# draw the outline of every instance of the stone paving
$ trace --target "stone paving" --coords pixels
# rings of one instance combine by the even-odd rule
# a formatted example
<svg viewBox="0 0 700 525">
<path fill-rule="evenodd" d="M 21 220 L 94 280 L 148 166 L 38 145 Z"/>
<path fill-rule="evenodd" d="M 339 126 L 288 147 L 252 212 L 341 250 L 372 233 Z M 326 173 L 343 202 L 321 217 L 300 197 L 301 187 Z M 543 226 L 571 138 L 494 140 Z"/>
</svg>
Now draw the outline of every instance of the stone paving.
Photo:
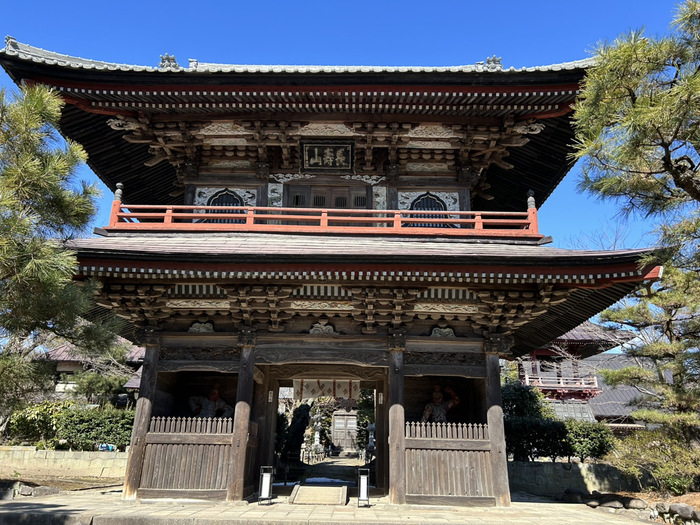
<svg viewBox="0 0 700 525">
<path fill-rule="evenodd" d="M 515 495 L 516 501 L 509 508 L 477 508 L 433 507 L 410 505 L 403 506 L 391 505 L 383 498 L 372 500 L 370 507 L 357 507 L 357 500 L 352 497 L 346 506 L 289 505 L 286 497 L 275 497 L 270 505 L 253 503 L 223 503 L 171 501 L 125 501 L 121 499 L 121 489 L 58 493 L 52 496 L 17 499 L 0 503 L 0 525 L 221 525 L 225 524 L 268 525 L 290 524 L 294 525 L 391 524 L 406 523 L 420 525 L 451 524 L 499 525 L 506 524 L 529 525 L 596 524 L 601 523 L 628 524 L 635 522 L 629 517 L 589 508 L 582 504 L 522 501 Z"/>
<path fill-rule="evenodd" d="M 108 488 L 63 492 L 50 496 L 18 498 L 0 503 L 0 525 L 219 525 L 230 524 L 253 525 L 303 525 L 384 524 L 408 523 L 418 525 L 452 524 L 497 525 L 509 524 L 520 525 L 589 525 L 601 523 L 628 524 L 636 522 L 628 515 L 612 514 L 610 510 L 594 510 L 582 504 L 557 503 L 524 494 L 513 494 L 513 505 L 507 508 L 475 508 L 408 505 L 401 506 L 389 504 L 386 497 L 371 498 L 369 507 L 358 507 L 357 497 L 351 497 L 346 505 L 293 505 L 288 502 L 291 487 L 275 487 L 272 493 L 276 495 L 270 505 L 244 502 L 231 503 L 171 500 L 125 501 L 121 499 L 121 486 Z M 317 477 L 351 480 L 360 464 L 355 458 L 328 458 L 325 462 L 308 467 L 303 479 L 313 479 Z"/>
</svg>

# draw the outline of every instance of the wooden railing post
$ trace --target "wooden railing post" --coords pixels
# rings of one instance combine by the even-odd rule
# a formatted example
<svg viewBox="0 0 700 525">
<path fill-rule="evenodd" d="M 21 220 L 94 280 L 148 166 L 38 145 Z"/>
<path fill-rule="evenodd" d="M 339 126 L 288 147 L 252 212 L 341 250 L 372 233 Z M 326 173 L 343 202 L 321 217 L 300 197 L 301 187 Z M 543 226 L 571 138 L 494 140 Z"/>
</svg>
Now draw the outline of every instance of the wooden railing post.
<svg viewBox="0 0 700 525">
<path fill-rule="evenodd" d="M 328 227 L 328 210 L 324 209 L 321 211 L 320 226 L 323 230 L 324 229 Z"/>
<path fill-rule="evenodd" d="M 254 223 L 255 217 L 255 209 L 253 208 L 248 208 L 246 212 L 246 225 L 251 227 Z"/>
<path fill-rule="evenodd" d="M 173 212 L 173 208 L 169 206 L 166 210 L 164 217 L 164 224 L 172 224 L 173 220 L 172 219 Z"/>
<path fill-rule="evenodd" d="M 116 183 L 116 189 L 115 194 L 111 209 L 109 227 L 114 227 L 118 225 L 119 219 L 118 214 L 121 210 L 122 203 L 123 185 L 122 183 Z"/>
<path fill-rule="evenodd" d="M 474 220 L 475 218 L 474 226 L 474 230 L 477 231 L 483 231 L 483 219 L 481 213 L 475 213 Z"/>
<path fill-rule="evenodd" d="M 401 227 L 402 217 L 401 211 L 396 210 L 394 214 L 393 227 L 395 229 L 400 230 Z"/>
<path fill-rule="evenodd" d="M 534 198 L 534 190 L 529 190 L 527 194 L 528 198 L 527 201 L 528 207 L 527 214 L 528 212 L 529 229 L 532 233 L 537 234 L 539 233 L 538 228 L 538 217 L 535 199 Z"/>
</svg>

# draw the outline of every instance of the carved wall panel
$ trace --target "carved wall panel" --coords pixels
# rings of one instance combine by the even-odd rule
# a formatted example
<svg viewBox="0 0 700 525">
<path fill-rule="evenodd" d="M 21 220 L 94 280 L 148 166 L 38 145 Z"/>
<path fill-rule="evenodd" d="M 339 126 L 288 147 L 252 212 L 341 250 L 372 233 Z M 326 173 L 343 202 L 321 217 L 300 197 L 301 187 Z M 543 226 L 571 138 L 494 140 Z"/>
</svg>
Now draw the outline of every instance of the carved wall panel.
<svg viewBox="0 0 700 525">
<path fill-rule="evenodd" d="M 426 194 L 426 191 L 398 191 L 398 199 L 399 209 L 404 210 L 410 210 L 413 202 L 417 199 Z M 444 202 L 448 211 L 459 211 L 459 194 L 456 192 L 430 191 L 429 193 L 436 196 Z"/>
<path fill-rule="evenodd" d="M 255 206 L 257 197 L 257 189 L 235 188 L 226 188 L 198 187 L 195 196 L 194 205 L 207 205 L 210 199 L 216 194 L 223 190 L 227 190 L 235 193 L 241 200 L 244 206 Z"/>
</svg>

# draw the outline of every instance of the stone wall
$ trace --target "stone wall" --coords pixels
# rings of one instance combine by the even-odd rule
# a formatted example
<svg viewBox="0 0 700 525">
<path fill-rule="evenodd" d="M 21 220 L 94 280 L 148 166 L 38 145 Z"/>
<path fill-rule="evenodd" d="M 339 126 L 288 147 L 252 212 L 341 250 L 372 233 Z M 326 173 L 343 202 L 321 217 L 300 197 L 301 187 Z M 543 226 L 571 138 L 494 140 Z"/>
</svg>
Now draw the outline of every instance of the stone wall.
<svg viewBox="0 0 700 525">
<path fill-rule="evenodd" d="M 0 446 L 0 478 L 9 478 L 18 475 L 24 477 L 39 477 L 43 476 L 60 477 L 123 478 L 125 473 L 128 453 L 124 452 L 117 452 L 97 451 L 93 452 L 73 451 L 39 450 L 35 447 L 23 446 Z"/>
<path fill-rule="evenodd" d="M 591 493 L 595 490 L 602 493 L 626 491 L 639 491 L 639 486 L 636 480 L 624 477 L 616 468 L 606 464 L 550 462 L 515 462 L 511 461 L 508 465 L 510 488 L 512 492 L 524 492 L 537 495 L 558 497 L 568 489 L 572 491 Z"/>
</svg>

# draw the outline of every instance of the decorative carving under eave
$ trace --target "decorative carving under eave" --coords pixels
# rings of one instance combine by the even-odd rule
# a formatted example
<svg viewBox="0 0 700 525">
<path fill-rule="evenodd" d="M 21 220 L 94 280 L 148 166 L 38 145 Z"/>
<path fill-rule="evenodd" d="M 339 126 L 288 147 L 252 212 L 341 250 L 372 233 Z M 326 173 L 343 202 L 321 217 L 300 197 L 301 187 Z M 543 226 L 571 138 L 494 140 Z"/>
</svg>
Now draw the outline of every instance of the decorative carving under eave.
<svg viewBox="0 0 700 525">
<path fill-rule="evenodd" d="M 454 338 L 455 334 L 453 329 L 449 327 L 435 327 L 432 331 L 430 337 L 439 338 Z"/>
<path fill-rule="evenodd" d="M 381 176 L 357 175 L 345 175 L 340 177 L 340 178 L 348 180 L 357 180 L 373 186 L 385 180 L 385 177 Z"/>
<path fill-rule="evenodd" d="M 485 342 L 484 349 L 487 354 L 496 354 L 501 358 L 506 358 L 512 356 L 512 348 L 514 345 L 514 339 L 512 335 L 498 334 L 490 334 Z"/>
<path fill-rule="evenodd" d="M 254 347 L 256 344 L 256 337 L 255 330 L 248 328 L 243 328 L 238 332 L 237 345 L 240 347 Z"/>
<path fill-rule="evenodd" d="M 258 162 L 256 165 L 256 178 L 263 180 L 267 180 L 269 176 L 270 172 L 270 167 L 269 163 L 265 162 Z"/>
<path fill-rule="evenodd" d="M 377 333 L 377 326 L 391 326 L 395 328 L 405 325 L 413 320 L 413 305 L 420 290 L 416 289 L 361 287 L 351 289 L 353 296 L 353 318 L 363 325 L 362 332 L 366 334 L 372 334 Z"/>
<path fill-rule="evenodd" d="M 119 116 L 116 118 L 107 120 L 107 123 L 110 128 L 116 131 L 133 131 L 139 129 L 143 126 L 135 119 Z"/>
<path fill-rule="evenodd" d="M 230 301 L 223 299 L 168 299 L 165 307 L 177 309 L 202 310 L 225 310 L 230 308 Z"/>
<path fill-rule="evenodd" d="M 545 124 L 540 122 L 530 122 L 528 123 L 520 123 L 513 126 L 513 132 L 522 135 L 533 134 L 538 134 L 542 132 L 545 128 Z"/>
<path fill-rule="evenodd" d="M 387 347 L 389 351 L 405 351 L 406 345 L 406 330 L 392 330 L 388 335 L 387 343 Z"/>
<path fill-rule="evenodd" d="M 160 354 L 160 361 L 230 361 L 238 357 L 240 350 L 235 347 L 203 347 L 194 349 L 186 347 L 162 347 Z"/>
<path fill-rule="evenodd" d="M 322 123 L 310 123 L 300 128 L 296 133 L 301 136 L 328 137 L 352 137 L 356 135 L 352 128 L 344 124 Z"/>
<path fill-rule="evenodd" d="M 485 366 L 485 355 L 481 353 L 474 353 L 434 352 L 424 352 L 406 351 L 404 354 L 404 361 L 405 365 L 439 365 L 462 366 Z"/>
<path fill-rule="evenodd" d="M 486 333 L 497 331 L 502 334 L 510 334 L 514 329 L 524 325 L 540 315 L 546 313 L 550 306 L 558 304 L 566 300 L 571 292 L 566 290 L 555 290 L 553 285 L 543 285 L 535 290 L 485 290 L 477 292 L 480 303 L 479 314 L 472 317 L 472 326 Z"/>
<path fill-rule="evenodd" d="M 452 129 L 443 125 L 418 125 L 409 131 L 405 137 L 414 138 L 448 139 L 459 138 L 461 136 Z"/>
<path fill-rule="evenodd" d="M 137 325 L 141 325 L 145 323 L 156 324 L 170 316 L 172 310 L 166 304 L 165 293 L 175 285 L 127 285 L 111 284 L 105 286 L 96 293 L 96 302 L 102 307 L 113 309 L 117 315 L 124 318 Z"/>
<path fill-rule="evenodd" d="M 214 328 L 213 323 L 209 322 L 195 322 L 189 327 L 188 332 L 193 333 L 207 333 L 214 332 Z"/>
<path fill-rule="evenodd" d="M 289 298 L 292 292 L 301 286 L 271 286 L 219 285 L 227 292 L 230 303 L 231 316 L 237 326 L 248 327 L 266 324 L 269 332 L 280 332 L 284 330 L 284 322 L 292 317 Z"/>
<path fill-rule="evenodd" d="M 312 179 L 316 177 L 316 175 L 306 174 L 279 174 L 275 173 L 269 175 L 269 178 L 283 184 L 296 180 L 305 179 Z"/>
<path fill-rule="evenodd" d="M 332 324 L 329 324 L 327 319 L 321 318 L 317 323 L 313 324 L 310 330 L 309 329 L 309 334 L 316 335 L 333 335 L 338 333 Z"/>
</svg>

